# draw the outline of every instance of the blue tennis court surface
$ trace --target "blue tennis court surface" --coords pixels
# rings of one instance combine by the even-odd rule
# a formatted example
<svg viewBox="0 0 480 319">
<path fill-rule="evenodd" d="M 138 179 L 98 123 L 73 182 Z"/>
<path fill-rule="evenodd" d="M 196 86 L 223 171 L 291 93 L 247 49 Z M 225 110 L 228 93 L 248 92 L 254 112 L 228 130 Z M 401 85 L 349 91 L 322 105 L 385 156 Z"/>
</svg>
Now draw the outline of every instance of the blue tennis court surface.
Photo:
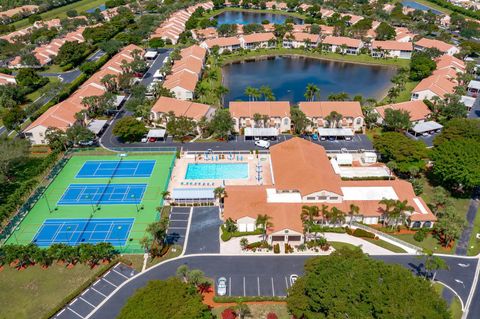
<svg viewBox="0 0 480 319">
<path fill-rule="evenodd" d="M 155 160 L 120 160 L 114 161 L 86 161 L 75 178 L 100 178 L 123 177 L 150 177 L 156 162 Z"/>
<path fill-rule="evenodd" d="M 147 184 L 70 184 L 57 204 L 58 205 L 81 205 L 104 204 L 109 204 L 113 205 L 118 204 L 140 204 L 142 200 Z"/>
<path fill-rule="evenodd" d="M 108 242 L 115 246 L 124 246 L 126 242 L 132 226 L 134 222 L 134 218 L 113 218 L 109 219 L 97 218 L 91 219 L 46 219 L 32 241 L 41 247 L 47 247 L 53 244 L 62 243 L 70 245 L 77 245 L 83 243 L 89 243 L 94 244 L 102 242 Z"/>
</svg>

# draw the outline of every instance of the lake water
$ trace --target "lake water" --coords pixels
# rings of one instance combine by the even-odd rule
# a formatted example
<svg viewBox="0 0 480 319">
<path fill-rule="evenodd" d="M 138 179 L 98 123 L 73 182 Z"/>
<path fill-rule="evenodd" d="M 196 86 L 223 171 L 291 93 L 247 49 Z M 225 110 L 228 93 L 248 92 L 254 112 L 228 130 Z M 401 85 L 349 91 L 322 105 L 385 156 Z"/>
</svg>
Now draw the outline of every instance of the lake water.
<svg viewBox="0 0 480 319">
<path fill-rule="evenodd" d="M 439 11 L 429 7 L 425 5 L 414 1 L 409 0 L 405 0 L 401 2 L 403 6 L 415 9 L 426 11 L 430 10 L 433 13 L 437 15 L 442 15 L 443 13 Z"/>
<path fill-rule="evenodd" d="M 228 101 L 241 100 L 247 101 L 248 97 L 243 93 L 248 85 L 257 88 L 263 85 L 270 86 L 277 100 L 288 100 L 293 103 L 305 100 L 304 94 L 307 84 L 312 83 L 320 87 L 320 100 L 327 100 L 329 94 L 345 92 L 351 96 L 360 95 L 366 98 L 371 97 L 378 99 L 384 98 L 385 93 L 392 85 L 390 80 L 397 72 L 395 68 L 330 61 L 299 57 L 276 57 L 265 60 L 230 64 L 223 67 L 223 84 L 231 90 L 225 97 L 225 105 L 228 106 Z"/>
<path fill-rule="evenodd" d="M 276 24 L 282 24 L 289 16 L 279 14 L 267 13 L 244 12 L 238 11 L 225 11 L 215 17 L 218 21 L 218 25 L 225 24 L 253 24 L 251 23 L 261 24 L 263 20 L 267 20 L 271 23 Z M 295 24 L 303 24 L 303 20 L 297 18 L 293 18 Z"/>
</svg>

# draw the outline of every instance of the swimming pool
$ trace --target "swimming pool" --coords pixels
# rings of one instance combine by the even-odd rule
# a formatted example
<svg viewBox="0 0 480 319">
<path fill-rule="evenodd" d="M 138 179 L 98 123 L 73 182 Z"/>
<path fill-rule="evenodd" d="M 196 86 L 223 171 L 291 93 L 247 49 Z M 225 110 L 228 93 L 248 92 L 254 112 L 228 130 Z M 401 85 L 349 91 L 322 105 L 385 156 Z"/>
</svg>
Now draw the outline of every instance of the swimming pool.
<svg viewBox="0 0 480 319">
<path fill-rule="evenodd" d="M 248 163 L 190 163 L 187 167 L 185 178 L 186 180 L 209 179 L 247 179 L 249 175 L 248 168 Z"/>
</svg>

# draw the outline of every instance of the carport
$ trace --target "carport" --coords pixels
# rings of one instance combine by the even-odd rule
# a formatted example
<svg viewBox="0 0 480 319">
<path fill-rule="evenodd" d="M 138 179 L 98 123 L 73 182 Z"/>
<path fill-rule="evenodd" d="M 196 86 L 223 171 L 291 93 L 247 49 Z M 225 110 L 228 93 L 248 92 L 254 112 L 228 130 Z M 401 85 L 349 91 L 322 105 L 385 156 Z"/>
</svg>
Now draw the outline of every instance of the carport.
<svg viewBox="0 0 480 319">
<path fill-rule="evenodd" d="M 354 137 L 354 133 L 352 129 L 344 128 L 318 128 L 318 132 L 320 139 L 320 140 L 331 139 L 329 138 L 340 139 L 345 139 L 350 140 Z"/>
<path fill-rule="evenodd" d="M 89 130 L 97 136 L 100 136 L 104 129 L 107 123 L 107 120 L 93 120 L 88 124 L 87 129 Z"/>
<path fill-rule="evenodd" d="M 412 131 L 415 137 L 420 136 L 421 136 L 426 133 L 431 134 L 439 132 L 443 127 L 442 125 L 436 122 L 432 121 L 426 121 L 428 122 L 419 123 L 415 125 L 412 129 Z"/>
<path fill-rule="evenodd" d="M 274 128 L 258 128 L 246 127 L 244 130 L 244 135 L 246 139 L 252 139 L 257 137 L 260 138 L 272 138 L 277 139 L 279 134 L 279 133 L 278 129 Z"/>
<path fill-rule="evenodd" d="M 215 201 L 214 188 L 174 188 L 172 194 L 172 199 L 175 203 L 192 204 L 207 203 L 211 203 Z"/>
<path fill-rule="evenodd" d="M 154 138 L 156 140 L 162 140 L 164 139 L 166 134 L 166 130 L 164 129 L 150 129 L 147 135 L 147 141 L 148 141 L 152 138 Z"/>
</svg>

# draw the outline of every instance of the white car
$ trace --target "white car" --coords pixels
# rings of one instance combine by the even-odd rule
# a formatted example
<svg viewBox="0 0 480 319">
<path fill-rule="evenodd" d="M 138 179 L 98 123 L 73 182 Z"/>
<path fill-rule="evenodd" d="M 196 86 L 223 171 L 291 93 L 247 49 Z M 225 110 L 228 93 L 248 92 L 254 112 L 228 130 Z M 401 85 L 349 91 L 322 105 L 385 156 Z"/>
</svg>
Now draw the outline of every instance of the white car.
<svg viewBox="0 0 480 319">
<path fill-rule="evenodd" d="M 255 145 L 262 148 L 268 149 L 270 147 L 270 143 L 269 141 L 259 140 L 257 141 L 255 141 Z"/>
<path fill-rule="evenodd" d="M 224 277 L 220 277 L 217 281 L 217 295 L 220 296 L 225 296 L 227 291 L 227 279 Z"/>
<path fill-rule="evenodd" d="M 298 279 L 298 275 L 297 274 L 293 274 L 291 275 L 290 276 L 290 285 L 293 286 L 293 285 L 296 281 Z"/>
</svg>

